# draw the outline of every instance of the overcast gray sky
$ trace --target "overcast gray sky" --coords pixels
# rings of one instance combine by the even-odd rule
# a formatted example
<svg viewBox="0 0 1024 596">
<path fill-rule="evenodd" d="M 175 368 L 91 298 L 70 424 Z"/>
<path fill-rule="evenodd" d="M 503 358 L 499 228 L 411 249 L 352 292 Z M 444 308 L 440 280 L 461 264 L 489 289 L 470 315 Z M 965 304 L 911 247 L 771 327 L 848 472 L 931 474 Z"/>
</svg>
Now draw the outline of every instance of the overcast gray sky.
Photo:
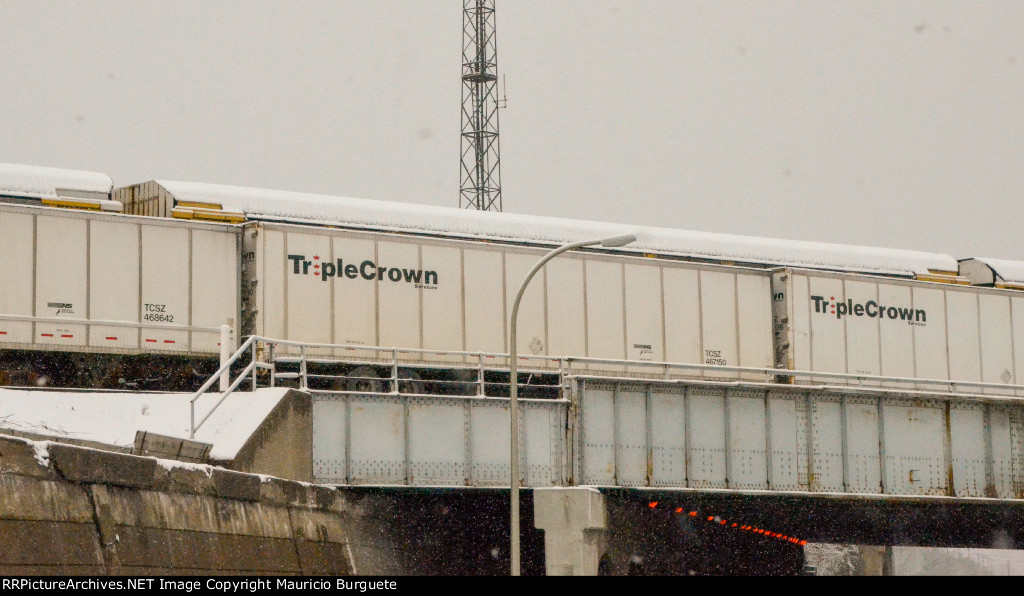
<svg viewBox="0 0 1024 596">
<path fill-rule="evenodd" d="M 1024 1 L 873 1 L 497 0 L 498 71 L 508 76 L 508 107 L 500 113 L 504 211 L 751 235 L 903 248 L 1024 260 Z M 107 172 L 119 186 L 155 178 L 231 184 L 448 206 L 458 206 L 462 0 L 376 0 L 290 1 L 0 0 L 0 161 Z"/>
</svg>

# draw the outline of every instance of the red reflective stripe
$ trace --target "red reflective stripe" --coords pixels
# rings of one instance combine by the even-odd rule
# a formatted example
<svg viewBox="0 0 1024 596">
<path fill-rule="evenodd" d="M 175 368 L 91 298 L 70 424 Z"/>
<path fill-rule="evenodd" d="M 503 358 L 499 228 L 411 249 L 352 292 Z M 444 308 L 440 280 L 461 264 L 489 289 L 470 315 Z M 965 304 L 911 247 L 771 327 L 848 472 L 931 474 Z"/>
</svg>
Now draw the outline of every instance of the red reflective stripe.
<svg viewBox="0 0 1024 596">
<path fill-rule="evenodd" d="M 8 333 L 9 332 L 4 331 L 0 331 L 0 335 L 4 335 Z"/>
<path fill-rule="evenodd" d="M 74 335 L 66 334 L 62 334 L 61 337 L 64 338 L 72 338 L 73 336 Z"/>
<path fill-rule="evenodd" d="M 117 337 L 107 337 L 104 339 L 109 340 L 117 340 Z"/>
<path fill-rule="evenodd" d="M 175 341 L 173 340 L 164 340 L 164 343 L 175 343 Z"/>
<path fill-rule="evenodd" d="M 156 343 L 157 340 L 153 339 L 145 339 L 146 342 L 149 342 Z"/>
<path fill-rule="evenodd" d="M 55 335 L 51 333 L 42 333 L 41 336 L 46 337 L 52 337 Z"/>
</svg>

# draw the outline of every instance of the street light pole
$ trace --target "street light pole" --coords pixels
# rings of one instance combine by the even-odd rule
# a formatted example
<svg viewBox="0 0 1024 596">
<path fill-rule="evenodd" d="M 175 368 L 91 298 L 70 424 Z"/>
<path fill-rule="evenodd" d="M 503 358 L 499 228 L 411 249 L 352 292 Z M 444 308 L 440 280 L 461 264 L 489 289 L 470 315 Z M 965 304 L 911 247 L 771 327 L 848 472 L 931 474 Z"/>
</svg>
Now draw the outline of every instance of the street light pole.
<svg viewBox="0 0 1024 596">
<path fill-rule="evenodd" d="M 637 238 L 631 234 L 621 234 L 600 239 L 571 243 L 560 247 L 548 253 L 532 268 L 523 281 L 513 304 L 509 329 L 510 381 L 510 441 L 511 463 L 510 481 L 511 503 L 510 517 L 511 521 L 511 540 L 510 551 L 512 576 L 520 576 L 520 535 L 519 490 L 521 483 L 519 445 L 519 431 L 517 345 L 517 318 L 521 300 L 529 283 L 535 275 L 548 261 L 565 252 L 586 246 L 599 245 L 606 247 L 620 247 L 634 242 Z"/>
</svg>

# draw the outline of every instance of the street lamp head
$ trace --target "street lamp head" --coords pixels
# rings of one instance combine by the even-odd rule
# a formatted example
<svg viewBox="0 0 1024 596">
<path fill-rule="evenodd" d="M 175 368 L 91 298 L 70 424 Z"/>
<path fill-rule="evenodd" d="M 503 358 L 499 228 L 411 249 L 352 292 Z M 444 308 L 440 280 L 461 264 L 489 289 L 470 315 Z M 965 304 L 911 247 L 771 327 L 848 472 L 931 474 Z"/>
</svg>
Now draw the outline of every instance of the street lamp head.
<svg viewBox="0 0 1024 596">
<path fill-rule="evenodd" d="M 633 234 L 622 234 L 605 238 L 600 241 L 601 246 L 611 248 L 624 246 L 636 241 L 636 236 Z"/>
</svg>

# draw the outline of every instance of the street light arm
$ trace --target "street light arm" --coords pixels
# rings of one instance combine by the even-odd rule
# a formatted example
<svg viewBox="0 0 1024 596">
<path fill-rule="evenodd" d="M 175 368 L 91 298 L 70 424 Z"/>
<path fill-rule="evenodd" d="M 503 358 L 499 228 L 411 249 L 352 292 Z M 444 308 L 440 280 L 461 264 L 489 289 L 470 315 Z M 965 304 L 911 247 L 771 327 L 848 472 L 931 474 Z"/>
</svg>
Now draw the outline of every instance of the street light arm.
<svg viewBox="0 0 1024 596">
<path fill-rule="evenodd" d="M 516 332 L 517 315 L 521 300 L 529 283 L 538 271 L 550 260 L 563 253 L 578 248 L 600 244 L 602 240 L 594 240 L 590 241 L 579 242 L 563 246 L 548 253 L 534 266 L 526 276 L 518 292 L 514 302 L 511 314 L 510 333 L 510 353 L 516 349 L 516 345 L 513 339 Z"/>
</svg>

